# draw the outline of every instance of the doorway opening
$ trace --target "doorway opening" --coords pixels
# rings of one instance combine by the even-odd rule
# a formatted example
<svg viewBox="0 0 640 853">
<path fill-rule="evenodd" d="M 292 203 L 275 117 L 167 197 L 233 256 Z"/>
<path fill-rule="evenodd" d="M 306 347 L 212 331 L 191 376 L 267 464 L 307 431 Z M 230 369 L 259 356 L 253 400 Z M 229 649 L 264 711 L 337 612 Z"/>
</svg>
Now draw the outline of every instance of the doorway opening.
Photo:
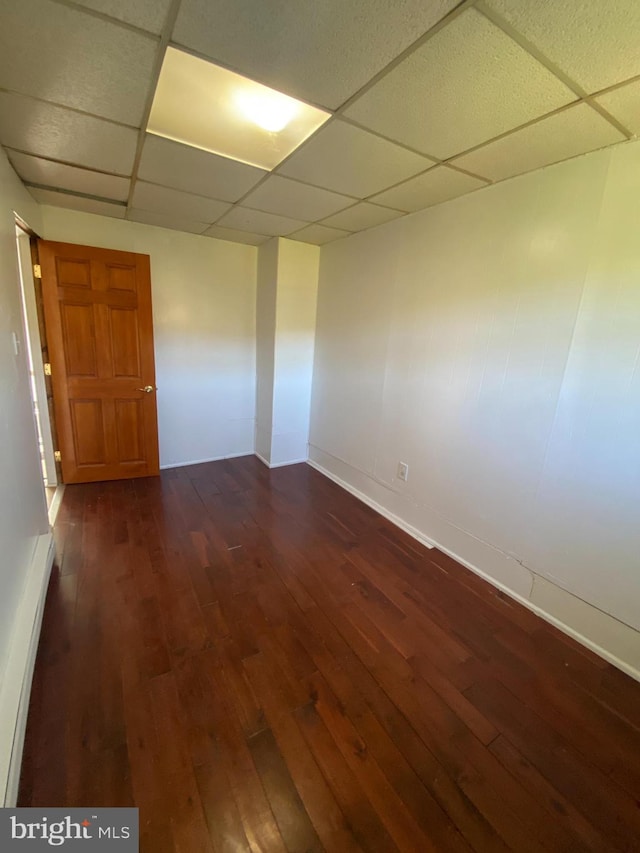
<svg viewBox="0 0 640 853">
<path fill-rule="evenodd" d="M 35 238 L 23 223 L 16 219 L 16 243 L 21 292 L 21 300 L 24 328 L 24 344 L 29 370 L 29 386 L 38 441 L 38 449 L 43 485 L 47 503 L 50 525 L 54 522 L 64 489 L 55 457 L 54 430 L 50 415 L 52 398 L 51 385 L 45 372 L 48 356 L 41 292 L 37 286 L 41 283 L 35 278 L 33 252 L 37 251 Z"/>
</svg>

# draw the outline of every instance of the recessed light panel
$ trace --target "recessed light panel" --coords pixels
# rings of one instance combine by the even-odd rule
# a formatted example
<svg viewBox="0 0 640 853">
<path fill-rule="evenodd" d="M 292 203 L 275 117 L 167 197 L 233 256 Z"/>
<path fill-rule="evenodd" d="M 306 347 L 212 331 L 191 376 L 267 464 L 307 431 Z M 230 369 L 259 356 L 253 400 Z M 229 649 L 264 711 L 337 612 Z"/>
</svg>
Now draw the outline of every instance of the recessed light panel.
<svg viewBox="0 0 640 853">
<path fill-rule="evenodd" d="M 155 94 L 147 129 L 151 133 L 267 170 L 273 169 L 329 118 L 330 114 L 206 61 L 170 47 L 166 53 Z"/>
</svg>

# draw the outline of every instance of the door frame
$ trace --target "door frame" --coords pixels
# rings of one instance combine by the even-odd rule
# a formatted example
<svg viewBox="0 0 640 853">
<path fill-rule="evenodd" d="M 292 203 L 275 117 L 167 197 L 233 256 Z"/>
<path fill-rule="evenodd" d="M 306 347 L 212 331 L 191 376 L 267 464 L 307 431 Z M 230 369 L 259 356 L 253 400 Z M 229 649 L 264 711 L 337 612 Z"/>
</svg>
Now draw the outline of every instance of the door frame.
<svg viewBox="0 0 640 853">
<path fill-rule="evenodd" d="M 43 355 L 44 349 L 41 335 L 42 311 L 38 312 L 37 297 L 37 282 L 34 276 L 34 268 L 32 258 L 32 248 L 36 237 L 20 221 L 16 219 L 16 247 L 24 313 L 25 342 L 28 349 L 27 356 L 33 371 L 35 391 L 35 404 L 38 408 L 39 431 L 43 446 L 45 486 L 54 487 L 61 483 L 59 467 L 55 460 L 56 437 L 49 410 L 49 396 L 47 392 L 47 379 L 45 375 Z M 30 388 L 30 396 L 33 397 L 34 389 Z"/>
</svg>

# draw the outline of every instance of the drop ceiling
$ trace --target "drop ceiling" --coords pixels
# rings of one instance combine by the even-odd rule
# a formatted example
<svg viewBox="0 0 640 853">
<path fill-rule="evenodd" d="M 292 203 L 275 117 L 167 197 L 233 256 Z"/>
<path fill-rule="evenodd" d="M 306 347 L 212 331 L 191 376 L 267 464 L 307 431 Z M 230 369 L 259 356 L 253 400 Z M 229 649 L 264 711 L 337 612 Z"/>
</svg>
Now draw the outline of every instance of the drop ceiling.
<svg viewBox="0 0 640 853">
<path fill-rule="evenodd" d="M 640 131 L 640 4 L 635 0 L 481 0 L 458 3 L 454 0 L 172 0 L 24 0 L 3 3 L 0 33 L 0 142 L 29 191 L 40 202 L 256 246 L 277 234 L 321 245 L 523 173 L 629 139 Z M 272 169 L 258 167 L 146 132 L 152 104 L 166 51 L 177 51 L 205 60 L 330 114 L 328 120 Z M 34 53 L 34 25 L 37 21 L 39 39 Z"/>
</svg>

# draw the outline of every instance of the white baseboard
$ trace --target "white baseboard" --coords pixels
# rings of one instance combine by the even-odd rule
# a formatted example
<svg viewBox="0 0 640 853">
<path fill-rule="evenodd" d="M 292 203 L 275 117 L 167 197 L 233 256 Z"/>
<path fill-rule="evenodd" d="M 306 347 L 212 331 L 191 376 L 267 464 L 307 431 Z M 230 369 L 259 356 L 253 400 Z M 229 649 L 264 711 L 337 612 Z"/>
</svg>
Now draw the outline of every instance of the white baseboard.
<svg viewBox="0 0 640 853">
<path fill-rule="evenodd" d="M 534 580 L 531 592 L 532 597 L 538 595 L 538 589 L 543 590 L 545 603 L 554 608 L 563 618 L 522 595 L 452 550 L 443 543 L 427 537 L 420 531 L 315 460 L 309 459 L 308 464 L 341 487 L 372 508 L 428 548 L 437 548 L 536 614 L 634 679 L 640 682 L 640 633 L 611 616 L 532 572 Z M 608 644 L 604 644 L 601 638 L 609 640 Z"/>
<path fill-rule="evenodd" d="M 373 509 L 396 526 L 403 530 L 426 547 L 430 549 L 434 547 L 435 543 L 416 528 L 409 524 L 361 491 L 352 486 L 347 482 L 312 459 L 308 459 L 308 464 L 330 479 L 364 503 Z"/>
<path fill-rule="evenodd" d="M 52 528 L 54 526 L 64 493 L 65 488 L 65 484 L 58 484 L 55 489 L 54 496 L 48 511 L 49 524 Z"/>
<path fill-rule="evenodd" d="M 269 463 L 262 455 L 255 451 L 254 454 L 264 465 L 270 469 L 274 469 L 291 465 L 304 463 L 309 461 L 307 457 L 276 463 Z"/>
<path fill-rule="evenodd" d="M 160 469 L 163 470 L 194 465 L 201 464 L 229 459 L 237 458 L 254 455 L 254 451 L 245 451 L 247 452 L 236 453 L 200 459 L 177 462 L 160 465 Z"/>
<path fill-rule="evenodd" d="M 3 807 L 14 807 L 17 799 L 32 680 L 39 639 L 46 594 L 55 554 L 53 536 L 51 532 L 39 536 L 28 571 L 22 599 L 16 613 L 7 666 L 0 694 L 0 779 Z"/>
<path fill-rule="evenodd" d="M 254 451 L 254 455 L 268 468 L 272 467 L 271 466 L 270 464 L 266 459 L 266 458 L 256 451 Z"/>
<path fill-rule="evenodd" d="M 269 467 L 273 469 L 278 468 L 284 467 L 296 464 L 306 463 L 308 461 L 307 457 L 303 457 L 305 458 L 294 459 L 276 463 L 272 463 Z"/>
<path fill-rule="evenodd" d="M 521 595 L 442 544 L 435 542 L 435 547 L 509 596 L 543 619 L 595 653 L 636 680 L 640 681 L 640 670 L 571 625 L 557 617 L 531 600 Z M 544 582 L 549 588 L 553 588 L 556 599 L 574 599 L 574 607 L 578 602 L 582 607 L 590 609 L 592 617 L 608 620 L 612 623 L 622 624 L 609 615 L 558 587 L 545 579 L 539 578 L 538 583 Z M 625 630 L 632 631 L 628 626 L 624 626 Z M 535 579 L 539 576 L 534 575 L 534 587 Z"/>
</svg>

